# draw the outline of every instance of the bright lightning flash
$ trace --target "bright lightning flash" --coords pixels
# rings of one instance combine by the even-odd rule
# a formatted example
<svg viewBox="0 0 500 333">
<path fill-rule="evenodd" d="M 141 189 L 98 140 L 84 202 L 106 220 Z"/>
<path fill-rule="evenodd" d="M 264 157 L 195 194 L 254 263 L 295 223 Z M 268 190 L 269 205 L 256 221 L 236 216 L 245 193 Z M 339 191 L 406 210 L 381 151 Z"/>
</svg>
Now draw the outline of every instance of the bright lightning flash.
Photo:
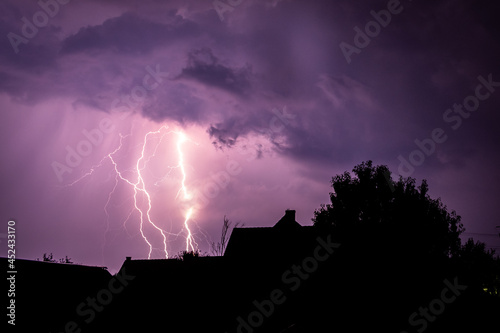
<svg viewBox="0 0 500 333">
<path fill-rule="evenodd" d="M 165 125 L 156 130 L 146 133 L 143 142 L 140 156 L 135 164 L 134 173 L 134 177 L 126 177 L 123 172 L 119 170 L 119 165 L 114 156 L 123 148 L 123 139 L 127 137 L 120 134 L 120 142 L 118 148 L 104 157 L 97 166 L 93 166 L 85 175 L 66 186 L 71 186 L 93 173 L 108 157 L 113 165 L 116 175 L 116 182 L 119 178 L 133 188 L 134 209 L 140 214 L 140 233 L 149 248 L 148 259 L 150 259 L 153 251 L 153 245 L 144 232 L 144 225 L 148 224 L 161 234 L 163 242 L 163 251 L 165 258 L 169 257 L 167 246 L 168 242 L 167 235 L 178 236 L 182 231 L 177 234 L 165 231 L 154 222 L 151 216 L 152 204 L 151 196 L 146 187 L 146 183 L 143 177 L 143 172 L 151 158 L 155 155 L 164 136 L 171 133 L 176 134 L 177 138 L 176 146 L 178 158 L 178 162 L 177 166 L 168 168 L 179 168 L 182 176 L 181 185 L 177 193 L 176 198 L 181 194 L 184 201 L 190 201 L 193 196 L 189 193 L 185 183 L 187 177 L 182 146 L 188 139 L 183 132 L 173 131 L 164 132 L 169 128 Z M 186 251 L 196 251 L 198 247 L 189 226 L 189 222 L 194 213 L 194 206 L 189 206 L 185 215 L 185 219 L 183 225 L 186 232 Z M 157 144 L 152 155 L 146 158 L 146 150 L 150 137 L 161 134 L 161 138 Z M 117 183 L 109 194 L 105 207 L 105 212 L 109 219 L 107 208 L 110 200 L 115 191 Z M 145 208 L 140 203 L 141 199 L 146 201 Z"/>
<path fill-rule="evenodd" d="M 188 233 L 187 237 L 186 238 L 186 251 L 189 251 L 190 247 L 192 251 L 195 251 L 195 246 L 194 248 L 193 243 L 197 246 L 197 245 L 192 236 L 191 232 L 189 228 L 188 222 L 193 212 L 193 207 L 191 207 L 186 214 L 185 220 L 184 222 L 184 226 L 186 229 Z"/>
<path fill-rule="evenodd" d="M 186 177 L 186 173 L 184 163 L 184 155 L 182 149 L 182 145 L 187 139 L 184 133 L 180 132 L 182 133 L 178 133 L 177 149 L 179 158 L 179 162 L 178 166 L 179 166 L 182 174 L 182 178 L 181 187 L 177 195 L 177 197 L 182 190 L 184 200 L 190 200 L 193 196 L 189 194 L 185 185 Z M 198 246 L 194 240 L 188 223 L 190 218 L 193 213 L 193 207 L 190 207 L 187 212 L 185 216 L 184 226 L 187 230 L 186 245 L 186 251 L 194 251 L 196 250 L 192 243 Z"/>
</svg>

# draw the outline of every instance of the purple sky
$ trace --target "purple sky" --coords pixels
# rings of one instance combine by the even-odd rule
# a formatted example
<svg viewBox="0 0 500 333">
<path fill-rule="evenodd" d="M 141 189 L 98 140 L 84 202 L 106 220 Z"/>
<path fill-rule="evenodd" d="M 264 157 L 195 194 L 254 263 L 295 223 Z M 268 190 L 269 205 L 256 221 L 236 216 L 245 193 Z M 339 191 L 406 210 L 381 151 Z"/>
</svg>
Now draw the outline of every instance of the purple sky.
<svg viewBox="0 0 500 333">
<path fill-rule="evenodd" d="M 137 179 L 136 165 L 147 132 L 164 129 L 149 136 L 139 168 L 151 201 L 150 218 L 167 236 L 170 257 L 186 248 L 184 218 L 189 207 L 194 209 L 188 224 L 201 251 L 209 251 L 208 243 L 219 236 L 223 217 L 250 226 L 272 226 L 288 208 L 297 210 L 297 221 L 310 225 L 314 210 L 328 201 L 331 177 L 369 159 L 388 166 L 394 174 L 429 180 L 431 197 L 440 197 L 450 210 L 456 210 L 469 233 L 494 234 L 500 219 L 499 133 L 500 79 L 500 33 L 496 5 L 488 1 L 363 1 L 257 1 L 249 0 L 219 1 L 217 11 L 212 1 L 139 1 L 125 0 L 55 2 L 8 0 L 0 3 L 0 65 L 2 220 L 17 220 L 17 256 L 31 260 L 51 251 L 58 258 L 67 255 L 77 262 L 118 269 L 126 256 L 146 258 L 150 249 L 140 232 L 140 212 L 134 209 L 134 186 L 118 178 L 109 154 L 122 147 L 111 156 L 122 176 L 134 183 Z M 145 220 L 142 230 L 152 246 L 151 258 L 165 257 L 161 232 Z M 181 144 L 189 198 L 179 192 L 183 179 L 177 147 L 181 131 L 189 139 Z M 489 245 L 499 247 L 500 238 L 487 235 L 473 235 Z M 138 204 L 144 213 L 148 205 L 144 192 L 137 193 Z M 401 157 L 414 167 L 401 166 Z M 420 152 L 415 140 L 423 142 Z"/>
</svg>

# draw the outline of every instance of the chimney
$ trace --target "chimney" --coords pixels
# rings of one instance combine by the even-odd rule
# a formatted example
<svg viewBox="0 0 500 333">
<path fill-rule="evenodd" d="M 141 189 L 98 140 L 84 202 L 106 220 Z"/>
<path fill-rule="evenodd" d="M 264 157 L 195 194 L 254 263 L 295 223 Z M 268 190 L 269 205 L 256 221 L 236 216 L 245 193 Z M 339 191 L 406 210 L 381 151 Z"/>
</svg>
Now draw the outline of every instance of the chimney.
<svg viewBox="0 0 500 333">
<path fill-rule="evenodd" d="M 126 261 L 131 261 L 131 257 L 129 255 L 127 258 L 126 256 Z"/>
<path fill-rule="evenodd" d="M 295 222 L 295 215 L 296 211 L 294 210 L 287 209 L 286 211 L 285 209 L 285 217 L 284 217 L 287 222 Z"/>
<path fill-rule="evenodd" d="M 285 209 L 285 215 L 276 223 L 274 227 L 279 228 L 283 228 L 286 230 L 290 230 L 291 227 L 293 229 L 301 226 L 295 220 L 295 215 L 296 211 L 294 210 L 287 209 L 286 211 Z"/>
</svg>

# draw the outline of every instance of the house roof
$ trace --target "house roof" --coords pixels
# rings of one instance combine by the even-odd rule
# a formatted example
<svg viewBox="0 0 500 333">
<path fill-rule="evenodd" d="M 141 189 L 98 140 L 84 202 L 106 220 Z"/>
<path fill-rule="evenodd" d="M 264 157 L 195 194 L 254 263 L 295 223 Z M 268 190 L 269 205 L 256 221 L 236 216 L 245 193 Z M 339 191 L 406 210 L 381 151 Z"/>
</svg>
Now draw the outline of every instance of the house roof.
<svg viewBox="0 0 500 333">
<path fill-rule="evenodd" d="M 170 274 L 174 271 L 178 272 L 182 270 L 189 269 L 202 270 L 220 266 L 222 261 L 222 257 L 210 257 L 198 257 L 186 260 L 172 259 L 136 259 L 132 260 L 129 256 L 122 266 L 122 269 L 124 269 L 132 274 L 150 275 L 151 274 L 159 275 Z"/>
<path fill-rule="evenodd" d="M 295 219 L 295 210 L 287 210 L 282 218 L 272 227 L 234 228 L 228 242 L 224 256 L 227 257 L 253 257 L 256 259 L 263 259 L 261 257 L 290 255 L 296 252 L 298 253 L 314 239 L 315 229 L 313 226 L 301 226 Z"/>
</svg>

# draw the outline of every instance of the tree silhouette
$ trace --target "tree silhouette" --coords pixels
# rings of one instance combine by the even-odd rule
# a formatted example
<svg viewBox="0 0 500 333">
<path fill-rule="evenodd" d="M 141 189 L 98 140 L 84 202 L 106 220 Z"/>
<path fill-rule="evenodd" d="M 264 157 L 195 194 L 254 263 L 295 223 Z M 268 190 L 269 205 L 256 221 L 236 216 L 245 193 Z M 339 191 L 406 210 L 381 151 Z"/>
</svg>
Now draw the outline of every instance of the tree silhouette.
<svg viewBox="0 0 500 333">
<path fill-rule="evenodd" d="M 67 257 L 69 256 L 65 256 L 65 258 L 61 258 L 58 260 L 54 259 L 53 255 L 51 252 L 50 254 L 44 253 L 43 256 L 43 261 L 46 262 L 59 263 L 72 264 L 74 263 L 70 260 L 72 259 Z M 38 261 L 38 258 L 37 259 Z"/>
<path fill-rule="evenodd" d="M 450 214 L 439 198 L 433 200 L 428 194 L 428 185 L 425 179 L 418 188 L 413 178 L 400 178 L 396 181 L 392 180 L 389 169 L 385 166 L 373 166 L 371 160 L 358 165 L 353 168 L 354 176 L 347 172 L 333 177 L 331 182 L 334 192 L 330 194 L 331 204 L 323 205 L 315 211 L 313 221 L 316 226 L 323 229 L 331 229 L 336 237 L 340 242 L 358 238 L 363 239 L 373 245 L 391 244 L 408 256 L 424 256 L 436 258 L 446 258 L 456 255 L 460 249 L 460 240 L 459 236 L 464 230 L 458 215 L 453 210 Z"/>
<path fill-rule="evenodd" d="M 221 256 L 223 255 L 229 239 L 228 231 L 232 224 L 228 219 L 224 216 L 220 239 L 217 243 L 212 241 L 211 246 L 212 254 L 216 256 Z M 234 226 L 233 229 L 237 227 L 238 227 L 239 223 L 238 221 Z"/>
<path fill-rule="evenodd" d="M 53 260 L 53 255 L 51 252 L 50 254 L 44 253 L 43 256 L 43 261 L 46 262 L 57 262 L 54 258 Z"/>
<path fill-rule="evenodd" d="M 473 238 L 469 238 L 461 248 L 457 260 L 462 269 L 462 274 L 468 276 L 468 282 L 470 286 L 479 290 L 495 296 L 500 297 L 500 258 L 495 256 L 495 250 L 486 250 L 486 244 L 479 241 L 474 242 Z"/>
<path fill-rule="evenodd" d="M 184 251 L 180 251 L 176 256 L 175 259 L 183 261 L 187 261 L 200 257 L 200 253 L 199 250 L 192 251 L 182 250 Z"/>
</svg>

